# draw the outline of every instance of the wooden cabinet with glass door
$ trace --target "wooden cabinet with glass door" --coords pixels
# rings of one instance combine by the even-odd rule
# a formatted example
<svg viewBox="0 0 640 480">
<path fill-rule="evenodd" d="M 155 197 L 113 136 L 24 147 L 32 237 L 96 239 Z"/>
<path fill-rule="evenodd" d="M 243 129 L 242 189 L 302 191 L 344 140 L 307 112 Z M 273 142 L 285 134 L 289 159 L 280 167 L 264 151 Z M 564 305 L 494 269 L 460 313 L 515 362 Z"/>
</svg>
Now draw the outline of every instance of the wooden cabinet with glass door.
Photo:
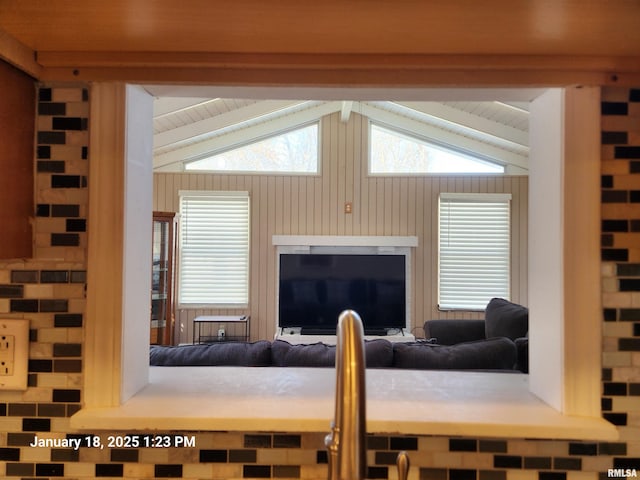
<svg viewBox="0 0 640 480">
<path fill-rule="evenodd" d="M 175 247 L 176 249 L 176 230 L 177 222 L 175 212 L 153 212 L 152 273 L 151 310 L 151 332 L 150 344 L 171 345 L 174 340 L 174 314 L 173 310 Z"/>
</svg>

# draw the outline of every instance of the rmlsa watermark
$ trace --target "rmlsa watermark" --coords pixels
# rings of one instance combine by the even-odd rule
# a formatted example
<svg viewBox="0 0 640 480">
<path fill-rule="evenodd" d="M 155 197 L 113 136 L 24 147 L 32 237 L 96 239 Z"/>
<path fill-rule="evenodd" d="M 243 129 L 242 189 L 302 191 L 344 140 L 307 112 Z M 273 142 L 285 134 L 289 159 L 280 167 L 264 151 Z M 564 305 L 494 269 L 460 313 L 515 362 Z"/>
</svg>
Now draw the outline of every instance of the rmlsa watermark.
<svg viewBox="0 0 640 480">
<path fill-rule="evenodd" d="M 608 469 L 607 474 L 609 478 L 638 478 L 637 470 L 634 468 L 619 468 L 617 469 Z"/>
</svg>

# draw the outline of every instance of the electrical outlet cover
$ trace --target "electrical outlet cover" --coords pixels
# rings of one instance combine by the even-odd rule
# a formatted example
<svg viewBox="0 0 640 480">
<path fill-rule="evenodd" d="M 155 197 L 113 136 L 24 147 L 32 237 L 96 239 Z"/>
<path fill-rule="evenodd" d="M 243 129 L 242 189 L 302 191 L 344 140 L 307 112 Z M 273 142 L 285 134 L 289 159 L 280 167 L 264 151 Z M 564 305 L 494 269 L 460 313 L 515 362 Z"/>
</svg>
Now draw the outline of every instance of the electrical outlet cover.
<svg viewBox="0 0 640 480">
<path fill-rule="evenodd" d="M 0 365 L 4 364 L 4 368 L 0 373 L 0 390 L 27 390 L 29 343 L 29 320 L 25 319 L 0 319 Z"/>
</svg>

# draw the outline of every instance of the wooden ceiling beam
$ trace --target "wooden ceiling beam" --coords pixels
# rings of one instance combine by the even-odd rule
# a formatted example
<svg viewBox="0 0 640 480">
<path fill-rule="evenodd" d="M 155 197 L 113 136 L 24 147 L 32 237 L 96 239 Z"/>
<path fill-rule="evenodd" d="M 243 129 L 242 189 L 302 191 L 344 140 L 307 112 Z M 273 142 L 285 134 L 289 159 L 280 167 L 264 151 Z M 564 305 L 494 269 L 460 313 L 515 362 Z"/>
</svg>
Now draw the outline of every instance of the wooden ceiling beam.
<svg viewBox="0 0 640 480">
<path fill-rule="evenodd" d="M 42 66 L 36 62 L 36 53 L 32 50 L 17 40 L 2 29 L 0 29 L 0 58 L 31 76 L 38 79 L 42 73 Z"/>
</svg>

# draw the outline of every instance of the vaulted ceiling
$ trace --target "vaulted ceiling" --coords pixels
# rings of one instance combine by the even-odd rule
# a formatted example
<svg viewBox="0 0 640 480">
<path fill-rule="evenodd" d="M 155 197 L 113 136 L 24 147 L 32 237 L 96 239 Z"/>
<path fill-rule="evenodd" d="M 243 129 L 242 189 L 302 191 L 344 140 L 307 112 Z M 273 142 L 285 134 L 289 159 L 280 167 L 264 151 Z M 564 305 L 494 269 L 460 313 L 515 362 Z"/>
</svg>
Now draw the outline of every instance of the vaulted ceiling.
<svg viewBox="0 0 640 480">
<path fill-rule="evenodd" d="M 160 97 L 155 100 L 154 115 L 154 167 L 156 171 L 183 171 L 184 163 L 196 158 L 212 154 L 317 120 L 326 115 L 338 112 L 345 123 L 353 113 L 363 115 L 372 121 L 392 126 L 426 139 L 493 159 L 506 166 L 509 173 L 522 173 L 527 172 L 529 103 L 524 101 L 352 101 L 274 100 L 250 99 L 174 97 Z"/>
</svg>

